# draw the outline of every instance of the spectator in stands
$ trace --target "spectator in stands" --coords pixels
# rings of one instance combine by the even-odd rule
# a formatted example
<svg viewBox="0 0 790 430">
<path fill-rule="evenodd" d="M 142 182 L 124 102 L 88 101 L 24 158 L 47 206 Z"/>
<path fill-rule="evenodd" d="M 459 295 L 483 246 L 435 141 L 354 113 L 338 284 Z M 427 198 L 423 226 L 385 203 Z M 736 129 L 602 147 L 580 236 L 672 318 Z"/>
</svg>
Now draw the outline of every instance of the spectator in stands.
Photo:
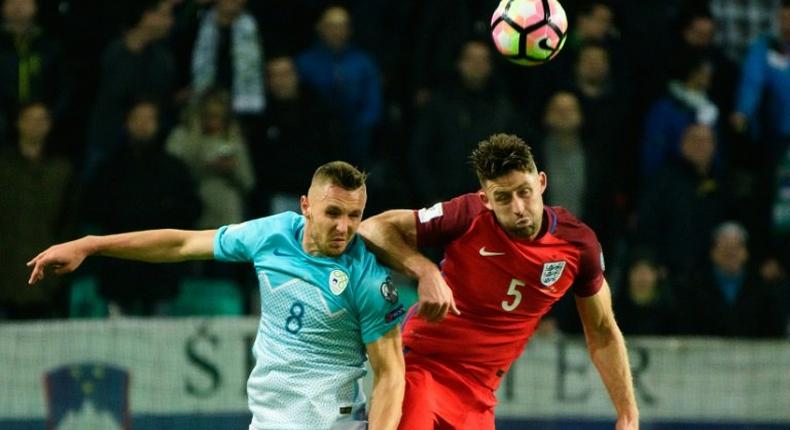
<svg viewBox="0 0 790 430">
<path fill-rule="evenodd" d="M 716 44 L 721 47 L 731 60 L 740 63 L 747 49 L 757 37 L 768 29 L 776 28 L 774 19 L 776 11 L 782 0 L 741 0 L 737 1 L 727 0 L 710 0 L 710 7 L 717 29 L 715 40 Z"/>
<path fill-rule="evenodd" d="M 547 188 L 545 197 L 547 204 L 564 207 L 584 220 L 585 216 L 589 182 L 589 158 L 581 134 L 581 129 L 584 119 L 578 100 L 574 95 L 568 92 L 559 92 L 550 98 L 543 117 L 544 135 L 540 145 L 536 149 L 537 163 L 548 171 L 552 172 L 552 179 L 551 186 Z"/>
<path fill-rule="evenodd" d="M 185 229 L 193 227 L 200 214 L 200 200 L 188 167 L 181 161 L 163 151 L 160 135 L 158 106 L 149 100 L 140 100 L 133 104 L 127 113 L 125 142 L 117 146 L 124 149 L 107 162 L 97 173 L 86 189 L 84 220 L 91 224 L 91 229 L 108 234 L 131 230 L 147 230 L 166 226 Z M 167 315 L 168 300 L 178 293 L 178 283 L 184 267 L 169 265 L 155 265 L 117 260 L 104 260 L 99 268 L 99 290 L 103 297 L 116 305 L 121 313 L 136 315 Z"/>
<path fill-rule="evenodd" d="M 59 289 L 63 280 L 52 279 L 40 288 L 32 289 L 24 287 L 26 271 L 24 265 L 29 256 L 38 249 L 69 234 L 66 230 L 69 226 L 67 212 L 69 204 L 73 202 L 71 184 L 72 168 L 66 160 L 49 156 L 48 141 L 52 120 L 47 106 L 39 101 L 21 106 L 17 123 L 18 135 L 17 148 L 0 148 L 0 236 L 5 244 L 0 247 L 0 316 L 15 319 L 58 317 L 66 317 L 67 304 L 65 291 Z"/>
<path fill-rule="evenodd" d="M 134 12 L 128 16 L 128 25 L 122 36 L 110 43 L 103 55 L 101 77 L 92 116 L 89 125 L 84 176 L 89 179 L 103 163 L 123 149 L 115 146 L 123 141 L 124 119 L 128 107 L 139 97 L 154 97 L 162 102 L 163 115 L 166 121 L 169 117 L 167 109 L 174 90 L 175 74 L 174 60 L 171 52 L 161 41 L 168 33 L 172 25 L 171 0 L 142 0 L 132 3 Z"/>
<path fill-rule="evenodd" d="M 246 218 L 245 203 L 255 181 L 253 169 L 247 146 L 238 124 L 233 115 L 230 96 L 225 90 L 214 90 L 205 93 L 196 106 L 188 111 L 184 121 L 169 136 L 166 146 L 167 152 L 184 162 L 189 167 L 192 177 L 196 180 L 202 204 L 202 213 L 195 226 L 199 229 L 207 229 L 215 226 L 242 222 Z"/>
<path fill-rule="evenodd" d="M 748 125 L 760 131 L 760 136 L 767 147 L 774 159 L 783 153 L 784 147 L 790 143 L 790 1 L 783 0 L 781 8 L 777 8 L 779 27 L 778 32 L 761 36 L 751 45 L 744 60 L 741 81 L 737 94 L 735 112 L 730 119 L 736 130 L 744 131 Z M 757 115 L 762 107 L 766 108 L 763 115 Z"/>
<path fill-rule="evenodd" d="M 478 143 L 493 133 L 514 130 L 517 123 L 517 116 L 504 90 L 492 77 L 492 54 L 488 43 L 472 40 L 465 43 L 459 53 L 456 65 L 459 79 L 448 86 L 436 92 L 432 99 L 418 117 L 414 132 L 414 138 L 409 157 L 409 163 L 412 169 L 413 188 L 416 192 L 417 203 L 421 205 L 448 199 L 453 196 L 478 189 L 480 183 L 466 171 L 466 157 Z"/>
<path fill-rule="evenodd" d="M 758 275 L 754 267 L 749 265 L 748 234 L 742 225 L 735 222 L 724 222 L 714 230 L 708 265 L 704 266 L 694 278 L 678 293 L 684 298 L 681 302 L 684 307 L 681 321 L 684 325 L 683 332 L 689 334 L 715 336 L 761 337 L 779 337 L 784 335 L 785 321 L 779 292 L 776 286 L 765 283 Z"/>
<path fill-rule="evenodd" d="M 659 172 L 669 158 L 678 157 L 684 131 L 692 124 L 699 124 L 707 126 L 714 132 L 718 122 L 719 110 L 708 94 L 712 72 L 712 65 L 707 58 L 690 53 L 678 61 L 675 78 L 668 83 L 667 94 L 653 104 L 646 118 L 642 150 L 641 172 L 644 178 L 649 178 Z"/>
<path fill-rule="evenodd" d="M 341 115 L 347 135 L 340 157 L 359 164 L 364 167 L 371 161 L 371 133 L 380 120 L 382 100 L 380 78 L 378 69 L 372 58 L 366 53 L 349 45 L 349 39 L 351 35 L 351 22 L 349 14 L 345 8 L 338 6 L 331 6 L 324 11 L 316 27 L 319 39 L 315 45 L 297 57 L 296 62 L 301 78 L 308 84 L 315 88 L 330 107 Z"/>
<path fill-rule="evenodd" d="M 746 161 L 751 186 L 744 195 L 744 206 L 750 208 L 747 215 L 740 218 L 747 220 L 755 250 L 759 251 L 776 242 L 776 236 L 763 227 L 772 223 L 771 214 L 777 214 L 787 203 L 778 190 L 787 188 L 786 182 L 788 177 L 786 163 L 786 152 L 790 147 L 790 1 L 784 0 L 781 7 L 774 9 L 779 25 L 778 32 L 764 34 L 755 40 L 749 49 L 743 63 L 741 81 L 736 93 L 735 111 L 730 118 L 730 123 L 744 142 L 736 148 Z M 780 245 L 777 250 L 785 255 L 786 245 Z"/>
<path fill-rule="evenodd" d="M 410 59 L 411 67 L 411 86 L 413 90 L 413 102 L 418 107 L 423 107 L 432 98 L 433 92 L 455 77 L 458 54 L 469 40 L 489 37 L 489 20 L 494 8 L 494 2 L 475 0 L 434 0 L 427 2 L 416 2 L 420 5 L 416 14 L 413 55 Z"/>
<path fill-rule="evenodd" d="M 666 273 L 649 253 L 637 251 L 632 252 L 633 256 L 624 274 L 625 282 L 620 286 L 615 294 L 614 308 L 618 323 L 625 335 L 665 335 L 674 334 L 676 330 L 676 323 L 675 306 L 672 299 L 670 287 L 666 282 Z"/>
<path fill-rule="evenodd" d="M 2 0 L 2 26 L 0 30 L 0 144 L 13 141 L 6 135 L 11 131 L 8 126 L 18 117 L 18 107 L 34 100 L 46 102 L 51 108 L 50 114 L 57 120 L 65 107 L 67 95 L 62 56 L 58 44 L 36 24 L 37 6 L 36 0 Z"/>
<path fill-rule="evenodd" d="M 586 1 L 577 8 L 575 23 L 569 35 L 566 48 L 570 48 L 572 51 L 577 52 L 578 48 L 587 43 L 600 43 L 604 44 L 611 43 L 618 38 L 618 33 L 614 26 L 614 12 L 609 2 L 600 0 Z"/>
<path fill-rule="evenodd" d="M 197 100 L 213 88 L 221 88 L 227 90 L 231 95 L 233 111 L 238 115 L 261 115 L 266 105 L 263 78 L 263 48 L 257 22 L 253 16 L 245 10 L 246 0 L 217 0 L 214 5 L 200 20 L 192 55 L 191 67 L 193 100 Z"/>
<path fill-rule="evenodd" d="M 718 107 L 722 109 L 722 117 L 727 118 L 733 109 L 735 91 L 732 84 L 737 81 L 739 72 L 738 65 L 728 57 L 719 47 L 714 44 L 714 38 L 718 30 L 711 14 L 705 9 L 693 7 L 685 11 L 680 18 L 680 45 L 683 50 L 691 53 L 695 52 L 699 55 L 709 59 L 712 67 L 712 76 L 709 93 L 711 98 Z M 673 51 L 677 54 L 677 44 Z"/>
<path fill-rule="evenodd" d="M 613 77 L 608 48 L 600 43 L 586 43 L 580 47 L 572 81 L 563 86 L 578 98 L 584 119 L 581 130 L 586 153 L 591 161 L 588 186 L 588 199 L 583 219 L 597 234 L 606 254 L 612 251 L 612 244 L 616 236 L 624 233 L 623 228 L 630 198 L 635 192 L 633 178 L 637 175 L 634 161 L 638 158 L 631 138 L 635 133 L 630 108 L 631 90 L 627 81 Z"/>
<path fill-rule="evenodd" d="M 651 252 L 658 259 L 658 263 L 668 269 L 670 283 L 675 284 L 686 277 L 692 269 L 701 266 L 710 234 L 716 225 L 724 219 L 728 212 L 727 187 L 713 173 L 712 165 L 716 144 L 715 134 L 710 127 L 695 123 L 684 130 L 681 141 L 679 157 L 670 159 L 667 163 L 643 189 L 637 224 L 637 244 Z"/>
<path fill-rule="evenodd" d="M 258 187 L 253 203 L 256 215 L 260 216 L 289 210 L 298 211 L 299 197 L 307 185 L 306 178 L 310 178 L 316 167 L 338 156 L 340 141 L 341 125 L 314 90 L 300 81 L 293 59 L 287 56 L 275 56 L 268 61 L 266 66 L 269 104 L 261 125 L 261 140 L 250 143 L 255 163 Z"/>
</svg>

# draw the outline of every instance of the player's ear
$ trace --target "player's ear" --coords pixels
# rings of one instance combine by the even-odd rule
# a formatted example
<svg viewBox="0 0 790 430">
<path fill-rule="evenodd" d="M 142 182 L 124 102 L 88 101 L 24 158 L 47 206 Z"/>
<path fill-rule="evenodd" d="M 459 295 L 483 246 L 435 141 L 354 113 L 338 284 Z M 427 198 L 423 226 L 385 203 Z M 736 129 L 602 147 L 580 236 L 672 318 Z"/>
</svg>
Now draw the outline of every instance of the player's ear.
<svg viewBox="0 0 790 430">
<path fill-rule="evenodd" d="M 538 174 L 540 187 L 540 191 L 541 195 L 543 194 L 547 186 L 547 176 L 545 172 L 541 171 Z"/>
<path fill-rule="evenodd" d="M 493 210 L 492 205 L 491 207 L 490 201 L 488 197 L 485 192 L 481 190 L 477 193 L 486 208 L 490 210 Z"/>
<path fill-rule="evenodd" d="M 301 211 L 304 217 L 309 219 L 310 217 L 309 204 L 309 200 L 307 196 L 303 194 L 300 198 L 300 205 Z"/>
</svg>

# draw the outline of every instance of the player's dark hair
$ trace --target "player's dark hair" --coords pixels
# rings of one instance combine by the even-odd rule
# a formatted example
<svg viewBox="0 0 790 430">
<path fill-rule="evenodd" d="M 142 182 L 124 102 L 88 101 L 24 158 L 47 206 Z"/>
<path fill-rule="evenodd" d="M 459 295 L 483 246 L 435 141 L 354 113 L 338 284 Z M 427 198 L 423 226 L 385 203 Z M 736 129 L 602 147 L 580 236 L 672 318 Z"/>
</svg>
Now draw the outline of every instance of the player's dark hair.
<svg viewBox="0 0 790 430">
<path fill-rule="evenodd" d="M 313 176 L 312 181 L 314 183 L 322 181 L 329 181 L 334 185 L 339 186 L 346 190 L 355 190 L 365 185 L 367 174 L 359 170 L 347 162 L 341 161 L 332 161 L 317 168 Z"/>
<path fill-rule="evenodd" d="M 530 148 L 522 139 L 515 135 L 501 133 L 492 135 L 487 139 L 480 142 L 470 157 L 470 161 L 480 182 L 497 178 L 507 174 L 512 171 L 520 171 L 533 173 L 538 171 Z"/>
</svg>

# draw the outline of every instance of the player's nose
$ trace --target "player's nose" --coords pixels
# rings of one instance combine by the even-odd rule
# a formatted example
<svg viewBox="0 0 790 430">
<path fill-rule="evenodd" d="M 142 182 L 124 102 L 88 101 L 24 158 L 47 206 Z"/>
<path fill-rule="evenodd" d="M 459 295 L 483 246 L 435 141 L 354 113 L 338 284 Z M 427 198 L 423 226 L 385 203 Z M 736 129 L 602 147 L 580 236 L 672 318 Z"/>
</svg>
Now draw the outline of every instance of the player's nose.
<svg viewBox="0 0 790 430">
<path fill-rule="evenodd" d="M 513 201 L 513 205 L 512 207 L 514 214 L 519 215 L 525 214 L 524 213 L 526 209 L 526 203 L 520 198 L 514 198 Z"/>
</svg>

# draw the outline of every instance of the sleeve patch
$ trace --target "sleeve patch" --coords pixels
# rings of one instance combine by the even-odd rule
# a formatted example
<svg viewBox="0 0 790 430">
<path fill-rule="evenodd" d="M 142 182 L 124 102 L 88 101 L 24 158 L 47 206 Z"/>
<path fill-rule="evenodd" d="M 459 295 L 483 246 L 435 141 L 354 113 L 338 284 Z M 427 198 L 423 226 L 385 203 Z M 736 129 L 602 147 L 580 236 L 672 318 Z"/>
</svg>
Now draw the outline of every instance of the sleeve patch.
<svg viewBox="0 0 790 430">
<path fill-rule="evenodd" d="M 406 313 L 406 311 L 403 305 L 404 304 L 399 304 L 395 309 L 389 312 L 385 315 L 385 321 L 386 323 L 390 323 L 396 320 L 402 316 Z"/>
<path fill-rule="evenodd" d="M 429 208 L 423 208 L 418 211 L 418 218 L 421 223 L 427 223 L 434 219 L 443 215 L 443 206 L 441 202 L 439 202 Z"/>
</svg>

